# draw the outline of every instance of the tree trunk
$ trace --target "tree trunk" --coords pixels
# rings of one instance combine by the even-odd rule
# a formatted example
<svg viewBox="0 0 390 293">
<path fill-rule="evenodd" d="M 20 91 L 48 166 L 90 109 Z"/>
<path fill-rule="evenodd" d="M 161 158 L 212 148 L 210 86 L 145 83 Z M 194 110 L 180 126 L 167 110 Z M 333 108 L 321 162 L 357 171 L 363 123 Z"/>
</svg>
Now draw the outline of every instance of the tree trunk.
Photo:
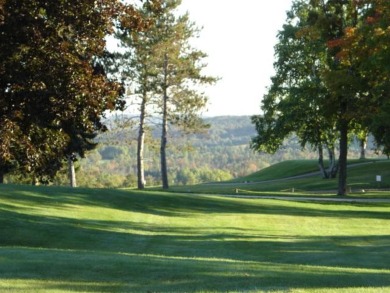
<svg viewBox="0 0 390 293">
<path fill-rule="evenodd" d="M 323 155 L 323 149 L 322 144 L 319 144 L 318 149 L 319 156 L 318 163 L 323 179 L 327 179 L 328 177 L 328 175 L 326 171 L 324 166 Z"/>
<path fill-rule="evenodd" d="M 365 154 L 367 143 L 367 139 L 366 137 L 361 139 L 360 140 L 360 159 L 363 160 L 366 158 Z"/>
<path fill-rule="evenodd" d="M 74 164 L 73 155 L 69 155 L 67 161 L 68 159 L 68 176 L 70 184 L 71 187 L 73 188 L 77 187 L 76 178 L 75 168 Z"/>
<path fill-rule="evenodd" d="M 164 95 L 164 100 L 163 121 L 162 128 L 161 145 L 160 149 L 161 163 L 161 167 L 162 185 L 164 189 L 168 189 L 169 187 L 168 181 L 167 166 L 166 150 L 167 140 L 167 123 L 166 98 Z"/>
<path fill-rule="evenodd" d="M 341 118 L 340 125 L 340 143 L 339 166 L 339 176 L 338 189 L 338 193 L 337 195 L 341 196 L 345 196 L 347 193 L 347 165 L 348 143 L 348 122 L 345 118 Z M 342 111 L 342 115 L 346 112 Z"/>
<path fill-rule="evenodd" d="M 140 119 L 139 128 L 138 138 L 137 153 L 137 173 L 138 185 L 138 189 L 144 189 L 145 187 L 144 163 L 144 152 L 145 130 L 145 121 L 146 101 L 146 97 L 144 96 L 142 100 L 141 107 Z"/>
<path fill-rule="evenodd" d="M 0 184 L 3 184 L 4 182 L 4 177 L 5 173 L 2 169 L 1 167 L 0 169 Z"/>
<path fill-rule="evenodd" d="M 339 166 L 337 161 L 336 160 L 334 146 L 330 147 L 329 146 L 327 147 L 328 151 L 329 161 L 328 174 L 330 179 L 336 178 L 338 171 Z"/>
<path fill-rule="evenodd" d="M 335 178 L 338 172 L 338 164 L 335 159 L 335 154 L 334 147 L 330 147 L 327 145 L 326 147 L 328 151 L 329 160 L 329 164 L 328 168 L 325 168 L 324 164 L 323 155 L 323 148 L 321 144 L 318 149 L 319 153 L 319 167 L 322 175 L 324 179 L 331 179 Z"/>
<path fill-rule="evenodd" d="M 167 77 L 168 63 L 168 59 L 167 54 L 165 54 L 164 59 L 164 74 L 163 97 L 163 104 L 162 123 L 162 127 L 161 144 L 160 151 L 161 167 L 162 185 L 163 189 L 168 189 L 169 187 L 168 181 L 167 166 L 166 152 L 167 140 L 167 129 L 168 127 L 167 122 L 168 116 L 167 118 L 168 113 L 167 106 L 168 101 L 167 88 Z"/>
</svg>

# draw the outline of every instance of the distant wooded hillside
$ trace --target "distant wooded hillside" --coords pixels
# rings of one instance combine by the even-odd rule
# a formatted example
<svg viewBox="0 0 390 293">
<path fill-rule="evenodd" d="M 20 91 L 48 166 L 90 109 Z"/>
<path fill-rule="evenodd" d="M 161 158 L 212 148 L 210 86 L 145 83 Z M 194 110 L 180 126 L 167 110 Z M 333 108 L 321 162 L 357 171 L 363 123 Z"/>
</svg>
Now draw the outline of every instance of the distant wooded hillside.
<svg viewBox="0 0 390 293">
<path fill-rule="evenodd" d="M 279 158 L 273 156 L 256 154 L 249 149 L 250 138 L 256 134 L 249 116 L 228 116 L 222 117 L 205 118 L 205 122 L 211 125 L 205 133 L 184 136 L 173 128 L 170 130 L 171 136 L 168 143 L 169 177 L 171 184 L 183 185 L 211 181 L 220 181 L 246 175 L 268 166 L 273 163 L 283 159 L 295 158 L 297 151 L 301 156 L 301 152 L 298 146 L 294 147 L 294 154 L 288 154 L 293 149 L 282 151 L 283 155 Z M 88 154 L 86 159 L 79 161 L 78 180 L 80 186 L 114 187 L 136 186 L 136 128 L 112 126 L 110 132 L 102 134 L 99 138 L 100 144 L 96 150 Z M 145 156 L 147 186 L 155 185 L 160 183 L 159 136 L 158 121 L 150 121 L 150 127 L 155 129 L 147 140 Z M 67 182 L 62 176 L 61 181 Z"/>
<path fill-rule="evenodd" d="M 211 126 L 206 133 L 183 136 L 172 128 L 169 143 L 169 150 L 168 157 L 170 169 L 169 176 L 171 184 L 182 185 L 213 181 L 222 181 L 247 175 L 281 161 L 296 159 L 317 159 L 317 153 L 309 148 L 302 150 L 296 137 L 292 136 L 286 140 L 285 146 L 274 155 L 254 153 L 249 147 L 250 140 L 256 133 L 249 116 L 223 116 L 204 119 Z M 112 131 L 102 134 L 99 138 L 100 144 L 97 149 L 87 155 L 86 159 L 80 160 L 78 171 L 78 182 L 80 186 L 97 187 L 136 187 L 136 128 L 126 127 L 112 127 Z M 157 127 L 148 139 L 145 155 L 147 185 L 152 186 L 160 183 L 159 138 L 158 122 L 152 120 L 150 127 Z M 358 157 L 358 144 L 352 144 L 351 157 Z M 66 184 L 66 178 L 64 174 L 58 177 L 58 184 Z"/>
<path fill-rule="evenodd" d="M 294 159 L 317 159 L 317 152 L 308 148 L 302 150 L 296 137 L 293 136 L 287 139 L 283 148 L 273 155 L 254 153 L 249 147 L 250 140 L 256 133 L 249 116 L 223 116 L 204 119 L 211 126 L 205 133 L 183 136 L 173 128 L 169 140 L 169 150 L 168 157 L 170 169 L 169 178 L 173 185 L 183 185 L 214 181 L 221 181 L 248 175 L 278 162 Z M 136 187 L 136 127 L 130 127 L 131 123 L 119 124 L 110 121 L 111 130 L 98 136 L 99 145 L 96 149 L 87 154 L 86 158 L 78 160 L 77 177 L 78 185 L 88 187 Z M 148 138 L 145 156 L 147 186 L 159 184 L 160 180 L 159 141 L 159 132 L 156 120 L 150 123 L 150 128 L 157 127 Z M 65 170 L 57 176 L 55 184 L 62 185 L 68 185 Z M 358 157 L 358 144 L 352 144 L 350 157 Z"/>
</svg>

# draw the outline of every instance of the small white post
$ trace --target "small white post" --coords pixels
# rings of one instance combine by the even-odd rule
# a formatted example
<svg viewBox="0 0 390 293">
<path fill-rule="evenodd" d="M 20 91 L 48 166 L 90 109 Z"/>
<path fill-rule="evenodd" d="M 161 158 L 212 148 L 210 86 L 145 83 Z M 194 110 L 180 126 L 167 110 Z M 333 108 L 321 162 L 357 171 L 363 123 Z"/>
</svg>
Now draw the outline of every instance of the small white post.
<svg viewBox="0 0 390 293">
<path fill-rule="evenodd" d="M 382 176 L 380 175 L 376 175 L 376 180 L 378 184 L 378 188 L 380 188 L 381 183 L 382 179 Z"/>
</svg>

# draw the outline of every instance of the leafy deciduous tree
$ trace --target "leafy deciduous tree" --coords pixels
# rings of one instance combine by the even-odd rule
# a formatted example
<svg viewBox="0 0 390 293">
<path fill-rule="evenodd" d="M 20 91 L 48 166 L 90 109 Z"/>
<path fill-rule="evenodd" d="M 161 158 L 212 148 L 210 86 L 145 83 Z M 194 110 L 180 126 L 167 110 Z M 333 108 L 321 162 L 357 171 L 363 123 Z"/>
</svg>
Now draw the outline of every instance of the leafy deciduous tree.
<svg viewBox="0 0 390 293">
<path fill-rule="evenodd" d="M 29 1 L 12 1 L 2 0 L 0 4 L 0 132 L 2 139 L 0 145 L 0 165 L 3 174 L 11 166 L 19 169 L 23 173 L 32 173 L 39 178 L 52 177 L 61 165 L 64 158 L 71 152 L 76 152 L 81 155 L 84 149 L 82 144 L 75 148 L 70 147 L 73 140 L 85 141 L 97 131 L 106 129 L 101 122 L 101 117 L 106 110 L 114 109 L 119 102 L 122 90 L 120 84 L 109 79 L 102 68 L 101 62 L 105 55 L 105 36 L 113 32 L 114 24 L 130 28 L 137 28 L 143 25 L 141 18 L 132 6 L 126 6 L 115 0 L 103 1 L 81 1 L 77 2 L 64 0 L 48 1 L 39 0 Z"/>
<path fill-rule="evenodd" d="M 384 0 L 343 1 L 329 0 L 316 0 L 306 1 L 302 0 L 294 2 L 293 8 L 289 15 L 290 22 L 281 33 L 280 43 L 277 47 L 278 61 L 276 65 L 277 73 L 270 90 L 263 103 L 264 117 L 252 117 L 260 135 L 252 141 L 253 148 L 258 149 L 271 144 L 274 150 L 291 130 L 296 132 L 303 142 L 307 141 L 321 149 L 318 142 L 323 141 L 323 135 L 318 135 L 315 126 L 320 125 L 321 130 L 326 125 L 338 128 L 340 142 L 338 195 L 345 195 L 347 191 L 347 160 L 349 133 L 363 129 L 373 129 L 373 121 L 384 121 L 377 113 L 387 95 L 384 90 L 388 85 L 388 69 L 375 66 L 375 60 L 386 58 L 388 35 L 385 30 L 389 28 L 386 24 L 389 6 Z M 264 139 L 268 137 L 275 137 L 269 144 Z M 311 112 L 307 109 L 314 109 L 318 111 Z M 286 54 L 290 59 L 283 58 Z M 287 41 L 282 37 L 287 36 Z M 384 122 L 378 124 L 384 126 Z"/>
<path fill-rule="evenodd" d="M 334 117 L 334 113 L 328 111 L 321 106 L 329 98 L 329 94 L 321 77 L 321 69 L 325 61 L 326 56 L 325 52 L 326 48 L 324 43 L 318 40 L 315 32 L 308 29 L 311 20 L 310 13 L 310 6 L 303 1 L 297 1 L 288 14 L 287 22 L 279 33 L 279 42 L 275 48 L 277 59 L 274 65 L 276 73 L 272 80 L 272 84 L 262 102 L 263 115 L 252 116 L 252 121 L 256 127 L 258 135 L 252 139 L 251 145 L 252 149 L 273 153 L 282 145 L 285 138 L 292 133 L 296 133 L 303 148 L 307 143 L 316 148 L 319 154 L 319 166 L 324 178 L 332 178 L 336 175 L 337 167 L 335 160 L 334 151 L 337 134 Z M 324 167 L 323 152 L 324 146 L 328 150 L 330 162 L 328 170 Z"/>
</svg>

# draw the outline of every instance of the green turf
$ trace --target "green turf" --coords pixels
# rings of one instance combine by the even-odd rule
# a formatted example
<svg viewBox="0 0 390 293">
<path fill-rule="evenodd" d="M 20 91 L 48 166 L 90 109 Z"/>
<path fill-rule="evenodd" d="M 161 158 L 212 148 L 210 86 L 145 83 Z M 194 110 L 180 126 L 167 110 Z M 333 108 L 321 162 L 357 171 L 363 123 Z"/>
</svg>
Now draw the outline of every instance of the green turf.
<svg viewBox="0 0 390 293">
<path fill-rule="evenodd" d="M 269 167 L 256 172 L 249 175 L 232 180 L 229 182 L 245 182 L 249 181 L 252 182 L 277 179 L 283 178 L 315 172 L 319 172 L 317 160 L 288 160 L 290 161 L 285 161 L 272 165 Z"/>
<path fill-rule="evenodd" d="M 281 179 L 301 175 L 313 173 L 319 173 L 318 160 L 288 160 L 272 165 L 269 167 L 243 177 L 237 178 L 229 182 L 255 182 L 267 180 Z M 349 166 L 356 166 L 366 164 L 381 162 L 382 163 L 387 161 L 390 166 L 390 161 L 386 160 L 370 159 L 362 160 L 354 159 L 348 161 Z M 325 161 L 325 167 L 327 164 Z M 317 174 L 315 176 L 319 177 Z"/>
<path fill-rule="evenodd" d="M 232 199 L 219 197 L 119 190 L 69 189 L 65 188 L 18 186 L 5 185 L 0 187 L 0 292 L 366 292 L 388 292 L 390 288 L 390 267 L 389 204 L 302 203 L 273 200 Z"/>
<path fill-rule="evenodd" d="M 233 181 L 219 183 L 201 184 L 193 186 L 177 186 L 172 188 L 173 191 L 203 193 L 226 194 L 232 194 L 238 189 L 240 194 L 250 194 L 275 192 L 293 195 L 290 191 L 294 190 L 296 195 L 300 192 L 306 192 L 310 194 L 316 194 L 335 195 L 337 192 L 338 182 L 338 178 L 332 179 L 322 179 L 318 173 L 312 173 L 314 161 L 286 161 L 275 165 L 261 171 L 240 179 Z M 347 180 L 349 193 L 353 196 L 372 195 L 373 193 L 367 193 L 367 191 L 379 189 L 390 189 L 390 160 L 372 160 L 360 161 L 356 160 L 348 167 L 348 178 Z M 382 180 L 379 184 L 376 180 L 376 175 L 381 175 Z M 378 196 L 386 196 L 390 197 L 390 192 L 386 193 Z"/>
</svg>

